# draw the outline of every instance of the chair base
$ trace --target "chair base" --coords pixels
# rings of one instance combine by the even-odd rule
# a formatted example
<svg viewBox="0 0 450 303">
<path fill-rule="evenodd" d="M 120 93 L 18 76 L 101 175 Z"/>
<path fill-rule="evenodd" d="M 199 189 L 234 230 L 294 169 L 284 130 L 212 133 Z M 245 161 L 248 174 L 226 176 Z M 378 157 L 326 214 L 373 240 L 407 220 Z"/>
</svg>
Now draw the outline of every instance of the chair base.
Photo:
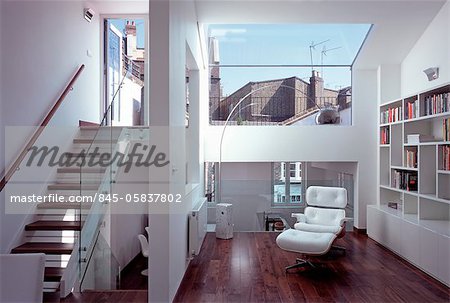
<svg viewBox="0 0 450 303">
<path fill-rule="evenodd" d="M 148 276 L 148 269 L 144 269 L 146 270 L 141 271 L 141 274 L 145 276 Z"/>
<path fill-rule="evenodd" d="M 346 248 L 342 246 L 334 245 L 332 245 L 331 248 L 331 250 L 342 252 L 344 255 L 346 252 Z"/>
<path fill-rule="evenodd" d="M 296 258 L 296 264 L 295 264 L 285 267 L 285 271 L 287 272 L 291 269 L 298 268 L 303 268 L 308 266 L 314 268 L 316 267 L 313 263 L 307 260 L 302 259 L 298 258 Z"/>
</svg>

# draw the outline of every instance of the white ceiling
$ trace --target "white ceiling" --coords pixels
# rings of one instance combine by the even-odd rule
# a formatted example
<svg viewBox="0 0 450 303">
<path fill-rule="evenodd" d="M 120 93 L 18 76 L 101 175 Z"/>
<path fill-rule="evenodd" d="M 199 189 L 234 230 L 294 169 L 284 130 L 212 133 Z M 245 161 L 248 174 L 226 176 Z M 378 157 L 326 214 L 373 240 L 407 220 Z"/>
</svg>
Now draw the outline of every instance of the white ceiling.
<svg viewBox="0 0 450 303">
<path fill-rule="evenodd" d="M 284 1 L 230 0 L 226 1 L 220 0 L 196 0 L 196 5 L 198 21 L 204 23 L 240 24 L 245 23 L 365 23 L 375 24 L 357 59 L 357 68 L 375 68 L 381 64 L 399 64 L 405 57 L 447 0 L 399 0 L 395 1 L 389 0 L 352 0 L 348 1 L 336 0 L 294 0 Z"/>
<path fill-rule="evenodd" d="M 117 15 L 135 14 L 139 15 L 148 14 L 149 10 L 149 0 L 91 0 L 85 2 L 87 6 L 91 5 L 94 9 L 97 14 L 106 14 Z"/>
</svg>

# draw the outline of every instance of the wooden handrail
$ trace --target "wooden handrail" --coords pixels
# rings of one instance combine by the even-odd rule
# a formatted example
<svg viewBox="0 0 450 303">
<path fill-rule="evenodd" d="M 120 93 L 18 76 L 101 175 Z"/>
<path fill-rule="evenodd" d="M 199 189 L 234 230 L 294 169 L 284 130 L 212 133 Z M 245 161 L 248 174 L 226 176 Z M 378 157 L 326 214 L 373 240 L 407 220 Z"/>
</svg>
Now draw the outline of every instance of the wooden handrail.
<svg viewBox="0 0 450 303">
<path fill-rule="evenodd" d="M 82 64 L 77 71 L 65 88 L 60 96 L 51 109 L 47 114 L 41 123 L 28 142 L 22 150 L 17 158 L 9 169 L 7 170 L 5 175 L 2 179 L 0 185 L 0 192 L 2 191 L 15 172 L 18 168 L 20 164 L 25 157 L 29 150 L 33 145 L 42 132 L 44 128 L 49 122 L 52 118 L 59 107 L 72 89 L 74 84 L 84 69 L 86 65 Z"/>
</svg>

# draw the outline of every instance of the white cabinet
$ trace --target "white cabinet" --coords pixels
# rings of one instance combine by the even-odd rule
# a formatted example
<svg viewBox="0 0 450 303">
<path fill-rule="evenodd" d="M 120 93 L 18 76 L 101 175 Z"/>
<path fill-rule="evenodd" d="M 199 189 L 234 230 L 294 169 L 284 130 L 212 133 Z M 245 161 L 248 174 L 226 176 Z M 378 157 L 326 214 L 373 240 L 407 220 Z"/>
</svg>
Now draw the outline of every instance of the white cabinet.
<svg viewBox="0 0 450 303">
<path fill-rule="evenodd" d="M 369 237 L 381 244 L 385 245 L 386 243 L 384 242 L 385 236 L 384 237 L 385 232 L 385 228 L 386 224 L 385 225 L 384 218 L 385 218 L 379 210 L 374 206 L 369 205 L 367 209 L 367 232 Z"/>
<path fill-rule="evenodd" d="M 402 242 L 403 238 L 401 233 L 402 231 L 400 218 L 397 217 L 393 215 L 388 215 L 390 216 L 386 216 L 386 246 L 387 246 L 392 250 L 397 253 L 401 255 L 402 253 Z"/>
<path fill-rule="evenodd" d="M 438 234 L 426 229 L 421 228 L 419 234 L 419 242 L 420 252 L 419 265 L 427 272 L 436 278 L 438 275 L 438 270 L 440 265 L 438 261 L 438 254 L 439 238 Z"/>
<path fill-rule="evenodd" d="M 416 265 L 420 265 L 420 247 L 418 239 L 418 236 L 421 228 L 417 225 L 404 220 L 401 222 L 402 226 L 401 230 L 402 236 L 402 250 L 403 254 L 402 255 L 412 263 Z"/>
<path fill-rule="evenodd" d="M 406 259 L 414 265 L 418 267 L 445 284 L 450 286 L 450 238 L 447 236 L 429 229 L 417 223 L 410 222 L 398 216 L 398 213 L 393 212 L 389 209 L 375 205 L 369 205 L 367 209 L 367 228 L 368 236 L 379 243 Z"/>
<path fill-rule="evenodd" d="M 438 259 L 440 262 L 438 272 L 438 279 L 442 281 L 447 281 L 447 286 L 450 280 L 450 237 L 440 237 L 438 243 Z"/>
</svg>

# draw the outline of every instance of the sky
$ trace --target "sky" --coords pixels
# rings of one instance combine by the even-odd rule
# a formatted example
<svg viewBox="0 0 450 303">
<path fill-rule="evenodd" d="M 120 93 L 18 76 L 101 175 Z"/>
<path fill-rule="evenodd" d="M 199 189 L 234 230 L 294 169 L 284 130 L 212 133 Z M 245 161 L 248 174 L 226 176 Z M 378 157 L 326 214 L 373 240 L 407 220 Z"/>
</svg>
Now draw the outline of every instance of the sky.
<svg viewBox="0 0 450 303">
<path fill-rule="evenodd" d="M 123 33 L 124 33 L 125 25 L 126 25 L 126 21 L 135 21 L 136 25 L 137 37 L 137 47 L 140 48 L 144 48 L 145 40 L 145 25 L 144 20 L 136 19 L 109 19 L 112 24 Z"/>
<path fill-rule="evenodd" d="M 277 65 L 307 65 L 312 64 L 351 65 L 370 28 L 370 24 L 256 24 L 218 25 L 209 25 L 209 35 L 219 40 L 220 64 Z M 296 68 L 288 67 L 265 68 L 257 67 L 250 68 L 234 67 L 221 67 L 221 81 L 224 95 L 229 95 L 250 81 L 258 81 L 291 77 L 296 76 L 309 82 L 311 74 L 311 67 Z M 322 73 L 326 88 L 337 89 L 351 85 L 351 74 L 349 66 L 342 68 L 315 68 Z M 311 48 L 312 60 L 310 54 L 310 48 L 312 44 L 316 47 Z"/>
</svg>

